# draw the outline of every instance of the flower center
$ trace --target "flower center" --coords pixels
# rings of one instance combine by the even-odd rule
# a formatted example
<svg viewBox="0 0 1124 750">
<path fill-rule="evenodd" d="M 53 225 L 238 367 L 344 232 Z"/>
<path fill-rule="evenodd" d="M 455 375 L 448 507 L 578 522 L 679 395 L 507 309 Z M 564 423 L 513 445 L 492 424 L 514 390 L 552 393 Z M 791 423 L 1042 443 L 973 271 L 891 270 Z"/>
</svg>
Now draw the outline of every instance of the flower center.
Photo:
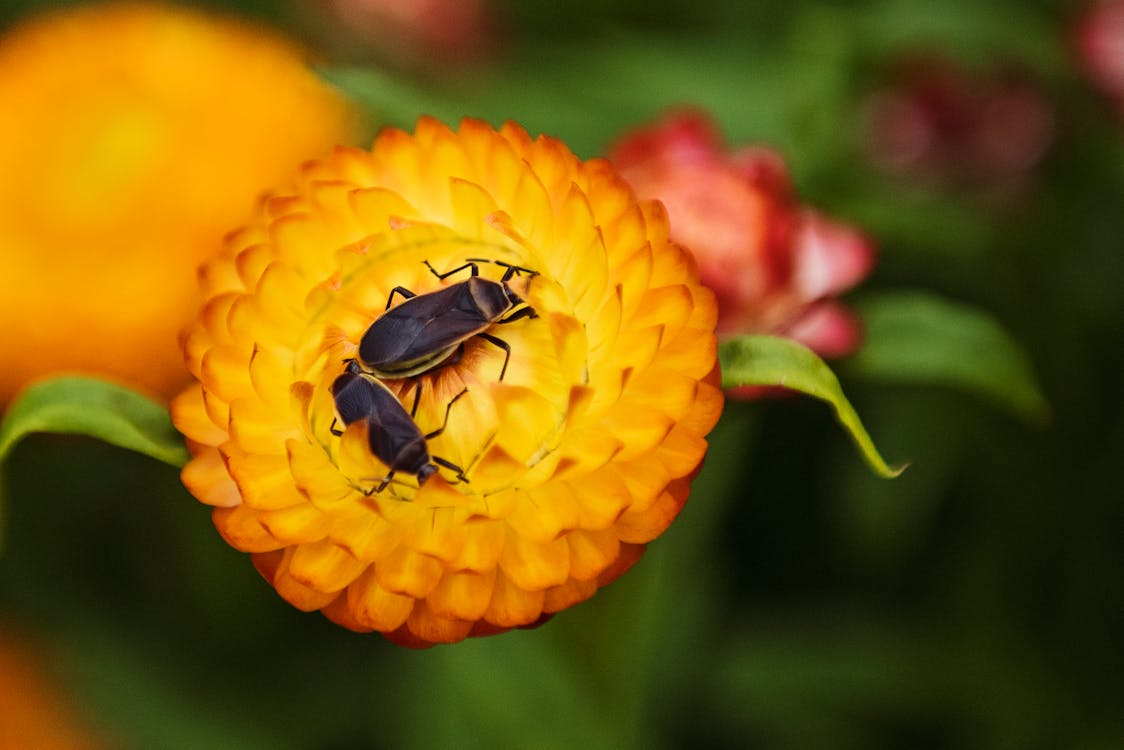
<svg viewBox="0 0 1124 750">
<path fill-rule="evenodd" d="M 454 309 L 434 296 L 411 307 L 410 323 L 424 324 L 428 335 L 463 332 L 450 348 L 448 337 L 433 352 L 429 368 L 405 378 L 374 377 L 370 387 L 389 390 L 398 402 L 381 400 L 372 419 L 359 419 L 344 427 L 331 387 L 354 359 L 359 370 L 358 347 L 371 325 L 390 307 L 468 282 L 475 266 L 478 278 L 497 286 L 512 265 L 538 272 L 533 260 L 501 244 L 491 244 L 424 227 L 413 227 L 378 235 L 341 251 L 340 273 L 306 335 L 321 342 L 318 357 L 308 366 L 306 379 L 315 385 L 309 424 L 316 438 L 353 488 L 377 498 L 439 504 L 484 502 L 505 491 L 540 483 L 550 472 L 548 459 L 561 438 L 573 383 L 564 376 L 550 322 L 560 312 L 551 309 L 551 297 L 537 292 L 554 284 L 547 276 L 512 275 L 507 286 L 535 308 L 536 316 L 524 315 L 507 322 L 498 309 Z M 388 335 L 402 335 L 419 347 L 410 355 L 427 354 L 425 337 L 389 330 Z M 405 449 L 407 442 L 418 448 L 416 438 L 423 438 L 428 461 Z M 444 483 L 457 494 L 427 490 Z M 410 414 L 415 432 L 401 418 Z"/>
</svg>

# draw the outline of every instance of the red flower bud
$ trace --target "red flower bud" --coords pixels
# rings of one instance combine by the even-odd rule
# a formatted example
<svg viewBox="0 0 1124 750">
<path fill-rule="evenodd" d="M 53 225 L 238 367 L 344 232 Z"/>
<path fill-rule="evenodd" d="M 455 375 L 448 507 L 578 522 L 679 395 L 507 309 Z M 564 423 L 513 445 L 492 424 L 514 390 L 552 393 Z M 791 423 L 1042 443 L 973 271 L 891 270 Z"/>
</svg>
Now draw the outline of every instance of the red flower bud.
<svg viewBox="0 0 1124 750">
<path fill-rule="evenodd" d="M 654 125 L 628 133 L 610 149 L 609 157 L 642 199 L 661 199 L 669 214 L 672 239 L 688 248 L 698 261 L 701 280 L 715 291 L 719 304 L 718 334 L 728 336 L 751 333 L 769 333 L 790 336 L 828 357 L 845 355 L 857 346 L 862 334 L 856 317 L 832 298 L 861 281 L 870 271 L 875 257 L 871 244 L 859 231 L 800 205 L 781 156 L 761 146 L 727 151 L 711 119 L 704 113 L 691 111 L 672 114 Z"/>
</svg>

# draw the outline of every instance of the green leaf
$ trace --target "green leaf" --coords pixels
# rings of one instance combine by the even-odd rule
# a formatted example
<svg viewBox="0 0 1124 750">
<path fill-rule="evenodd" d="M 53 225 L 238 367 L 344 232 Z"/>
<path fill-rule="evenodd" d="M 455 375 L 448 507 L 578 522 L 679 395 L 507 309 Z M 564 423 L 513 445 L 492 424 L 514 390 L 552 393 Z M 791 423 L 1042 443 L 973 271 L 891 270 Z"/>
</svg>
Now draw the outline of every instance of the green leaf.
<svg viewBox="0 0 1124 750">
<path fill-rule="evenodd" d="M 39 432 L 77 434 L 95 437 L 117 446 L 136 451 L 175 466 L 182 466 L 189 458 L 182 438 L 173 426 L 165 406 L 125 387 L 92 378 L 67 376 L 45 381 L 28 387 L 16 401 L 11 404 L 0 426 L 0 461 L 4 458 L 16 443 L 28 433 Z"/>
<path fill-rule="evenodd" d="M 862 348 L 844 363 L 843 368 L 847 375 L 876 382 L 950 386 L 984 398 L 1033 424 L 1041 424 L 1049 418 L 1050 408 L 1040 390 L 1029 359 L 1024 350 L 987 311 L 920 291 L 894 291 L 865 296 L 854 305 L 866 327 L 866 339 Z"/>
<path fill-rule="evenodd" d="M 832 407 L 839 422 L 847 431 L 868 464 L 879 476 L 896 477 L 906 466 L 892 467 L 882 458 L 855 411 L 844 395 L 838 380 L 829 367 L 812 351 L 790 339 L 772 336 L 744 336 L 721 343 L 719 350 L 724 388 L 743 386 L 775 386 L 797 391 L 825 401 Z"/>
</svg>

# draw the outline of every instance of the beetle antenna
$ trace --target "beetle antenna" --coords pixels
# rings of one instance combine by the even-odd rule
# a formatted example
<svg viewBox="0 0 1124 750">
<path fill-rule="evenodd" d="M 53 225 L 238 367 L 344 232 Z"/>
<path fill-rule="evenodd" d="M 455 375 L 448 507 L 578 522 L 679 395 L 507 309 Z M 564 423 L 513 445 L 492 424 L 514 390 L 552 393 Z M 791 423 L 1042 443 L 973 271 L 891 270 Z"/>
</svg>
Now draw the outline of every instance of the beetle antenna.
<svg viewBox="0 0 1124 750">
<path fill-rule="evenodd" d="M 523 267 L 508 263 L 504 261 L 495 260 L 494 263 L 507 269 L 501 279 L 501 283 L 511 280 L 515 275 L 526 274 L 531 277 L 538 275 L 537 271 Z"/>
</svg>

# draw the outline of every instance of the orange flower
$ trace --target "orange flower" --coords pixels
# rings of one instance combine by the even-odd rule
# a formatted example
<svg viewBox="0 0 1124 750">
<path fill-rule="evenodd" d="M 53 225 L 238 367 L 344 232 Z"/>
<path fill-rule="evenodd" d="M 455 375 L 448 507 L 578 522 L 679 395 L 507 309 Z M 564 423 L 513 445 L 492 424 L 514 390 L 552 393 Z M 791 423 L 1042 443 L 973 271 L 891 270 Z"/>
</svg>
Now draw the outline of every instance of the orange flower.
<svg viewBox="0 0 1124 750">
<path fill-rule="evenodd" d="M 223 232 L 248 217 L 264 180 L 279 182 L 290 177 L 300 162 L 351 136 L 358 123 L 347 103 L 312 75 L 295 46 L 264 29 L 184 9 L 140 4 L 111 4 L 72 9 L 32 19 L 0 39 L 0 99 L 10 115 L 0 118 L 0 358 L 0 404 L 25 382 L 45 374 L 64 371 L 108 376 L 170 397 L 188 380 L 175 339 L 195 311 L 194 268 L 219 248 Z"/>
<path fill-rule="evenodd" d="M 609 157 L 642 198 L 659 199 L 668 209 L 673 239 L 690 249 L 699 263 L 701 280 L 716 292 L 719 308 L 718 334 L 770 333 L 790 336 L 825 356 L 841 356 L 857 346 L 862 332 L 854 316 L 832 298 L 862 279 L 873 265 L 873 251 L 865 239 L 854 230 L 798 204 L 780 156 L 766 149 L 750 147 L 728 154 L 712 121 L 700 112 L 685 112 L 672 115 L 651 126 L 628 133 L 611 149 Z"/>
<path fill-rule="evenodd" d="M 669 242 L 662 208 L 637 199 L 604 160 L 581 162 L 558 140 L 531 137 L 511 123 L 496 131 L 484 123 L 467 119 L 456 133 L 432 119 L 422 119 L 414 135 L 386 129 L 369 152 L 345 149 L 306 169 L 299 193 L 270 200 L 254 225 L 230 237 L 225 254 L 203 268 L 204 309 L 186 341 L 187 361 L 199 381 L 173 401 L 173 418 L 195 455 L 182 474 L 188 489 L 214 509 L 214 522 L 230 545 L 251 553 L 260 572 L 288 601 L 358 631 L 381 631 L 396 642 L 419 647 L 533 625 L 589 596 L 626 570 L 679 513 L 723 403 L 717 380 L 714 299 L 699 283 L 691 257 Z M 468 277 L 439 280 L 424 264 L 450 271 L 478 257 L 481 275 L 496 280 L 506 262 L 538 272 L 511 282 L 538 315 L 492 329 L 511 349 L 505 379 L 497 382 L 505 353 L 487 340 L 469 339 L 460 357 L 416 378 L 421 393 L 416 422 L 425 433 L 448 426 L 428 443 L 429 452 L 465 470 L 466 482 L 444 468 L 423 483 L 400 471 L 382 492 L 373 492 L 389 471 L 368 449 L 369 427 L 360 419 L 339 435 L 331 387 L 397 286 L 423 295 Z M 385 381 L 409 406 L 414 399 L 414 383 Z"/>
</svg>

